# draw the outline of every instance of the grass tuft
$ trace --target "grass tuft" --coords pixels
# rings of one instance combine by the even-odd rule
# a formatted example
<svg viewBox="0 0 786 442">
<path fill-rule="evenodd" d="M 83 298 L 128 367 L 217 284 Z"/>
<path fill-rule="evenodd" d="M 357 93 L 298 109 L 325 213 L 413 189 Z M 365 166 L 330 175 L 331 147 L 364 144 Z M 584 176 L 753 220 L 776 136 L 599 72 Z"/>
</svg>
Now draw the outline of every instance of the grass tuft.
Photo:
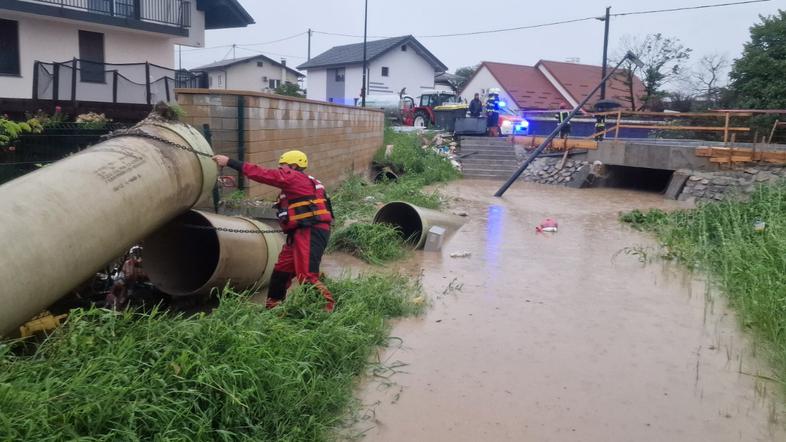
<svg viewBox="0 0 786 442">
<path fill-rule="evenodd" d="M 398 230 L 391 226 L 386 224 L 355 223 L 339 229 L 332 236 L 329 251 L 340 250 L 364 260 L 370 263 L 379 265 L 402 258 L 407 254 L 407 248 L 404 239 Z"/>
<path fill-rule="evenodd" d="M 421 288 L 407 277 L 396 275 L 374 275 L 327 281 L 338 303 L 334 314 L 324 313 L 320 296 L 304 286 L 293 291 L 282 307 L 269 311 L 234 293 L 225 293 L 220 306 L 209 315 L 173 318 L 162 311 L 117 314 L 103 309 L 73 310 L 67 323 L 26 356 L 13 350 L 22 343 L 0 343 L 0 440 L 187 440 L 191 441 L 246 440 L 320 441 L 334 439 L 334 428 L 343 422 L 350 408 L 355 377 L 364 372 L 373 348 L 385 344 L 388 331 L 387 319 L 420 313 L 423 306 L 417 301 Z"/>
</svg>

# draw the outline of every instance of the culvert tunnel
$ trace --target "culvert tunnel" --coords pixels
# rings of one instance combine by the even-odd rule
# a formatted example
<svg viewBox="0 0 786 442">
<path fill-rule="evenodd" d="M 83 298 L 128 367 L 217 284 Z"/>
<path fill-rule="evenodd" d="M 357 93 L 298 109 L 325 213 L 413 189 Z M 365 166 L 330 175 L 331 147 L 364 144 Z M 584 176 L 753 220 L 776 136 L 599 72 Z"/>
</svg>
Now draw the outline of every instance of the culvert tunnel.
<svg viewBox="0 0 786 442">
<path fill-rule="evenodd" d="M 674 170 L 656 169 L 614 165 L 605 165 L 602 173 L 598 176 L 590 176 L 586 187 L 608 187 L 626 189 L 658 193 L 664 193 L 668 187 L 672 178 Z"/>
</svg>

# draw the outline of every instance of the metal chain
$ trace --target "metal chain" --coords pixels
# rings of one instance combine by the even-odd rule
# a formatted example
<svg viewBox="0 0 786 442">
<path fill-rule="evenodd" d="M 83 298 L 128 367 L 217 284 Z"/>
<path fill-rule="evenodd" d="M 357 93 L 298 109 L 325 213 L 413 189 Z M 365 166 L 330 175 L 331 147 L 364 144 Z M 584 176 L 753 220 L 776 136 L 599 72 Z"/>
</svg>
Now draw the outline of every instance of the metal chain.
<svg viewBox="0 0 786 442">
<path fill-rule="evenodd" d="M 280 229 L 270 230 L 252 230 L 236 229 L 220 227 L 210 226 L 204 226 L 187 224 L 183 227 L 202 230 L 221 231 L 231 233 L 240 233 L 259 234 L 280 233 L 284 233 L 284 231 Z"/>
<path fill-rule="evenodd" d="M 143 131 L 142 130 L 124 130 L 116 131 L 102 138 L 105 140 L 126 136 L 130 136 L 149 139 L 160 142 L 169 146 L 212 159 L 212 155 L 198 151 L 189 146 L 182 145 L 158 136 L 152 135 Z M 268 230 L 253 230 L 235 229 L 211 226 L 185 225 L 185 227 L 190 228 L 204 230 L 221 231 L 230 233 L 249 234 L 259 234 L 284 233 L 282 229 Z"/>
<path fill-rule="evenodd" d="M 116 131 L 101 138 L 105 141 L 118 137 L 129 136 L 149 139 L 163 143 L 169 146 L 173 147 L 205 157 L 212 158 L 212 155 L 204 152 L 201 152 L 189 146 L 182 145 L 167 139 L 138 130 L 124 130 Z"/>
</svg>

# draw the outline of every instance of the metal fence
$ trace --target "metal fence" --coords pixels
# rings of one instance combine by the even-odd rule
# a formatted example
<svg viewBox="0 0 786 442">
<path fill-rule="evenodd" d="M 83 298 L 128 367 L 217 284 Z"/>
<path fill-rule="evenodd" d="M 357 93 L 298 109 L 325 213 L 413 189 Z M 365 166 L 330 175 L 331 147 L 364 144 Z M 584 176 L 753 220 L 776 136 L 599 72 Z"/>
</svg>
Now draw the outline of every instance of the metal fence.
<svg viewBox="0 0 786 442">
<path fill-rule="evenodd" d="M 98 142 L 102 136 L 114 130 L 125 128 L 125 124 L 109 123 L 105 127 L 96 129 L 89 129 L 78 123 L 60 123 L 54 126 L 48 127 L 40 134 L 23 134 L 13 143 L 14 149 L 0 149 L 0 184 L 41 168 L 48 164 L 80 151 Z"/>
<path fill-rule="evenodd" d="M 191 6 L 190 1 L 182 0 L 24 0 L 31 2 L 52 4 L 64 8 L 88 12 L 97 14 L 174 26 L 181 28 L 187 28 L 191 26 Z"/>
<path fill-rule="evenodd" d="M 152 104 L 161 101 L 171 101 L 175 99 L 174 88 L 188 88 L 207 87 L 207 79 L 205 73 L 194 73 L 184 70 L 175 70 L 149 63 L 116 64 L 91 62 L 86 60 L 74 59 L 70 61 L 50 63 L 35 61 L 33 84 L 33 100 L 82 101 L 113 103 Z"/>
</svg>

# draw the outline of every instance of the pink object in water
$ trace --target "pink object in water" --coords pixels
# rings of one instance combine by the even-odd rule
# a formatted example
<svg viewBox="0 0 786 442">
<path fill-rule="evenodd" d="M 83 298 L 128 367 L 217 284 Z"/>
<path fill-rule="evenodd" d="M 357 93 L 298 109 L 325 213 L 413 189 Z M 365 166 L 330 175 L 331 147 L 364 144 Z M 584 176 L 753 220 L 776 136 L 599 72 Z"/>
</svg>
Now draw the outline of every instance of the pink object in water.
<svg viewBox="0 0 786 442">
<path fill-rule="evenodd" d="M 540 233 L 547 232 L 557 232 L 558 228 L 558 224 L 557 221 L 550 218 L 547 218 L 542 221 L 540 225 L 536 227 L 536 232 Z"/>
</svg>

